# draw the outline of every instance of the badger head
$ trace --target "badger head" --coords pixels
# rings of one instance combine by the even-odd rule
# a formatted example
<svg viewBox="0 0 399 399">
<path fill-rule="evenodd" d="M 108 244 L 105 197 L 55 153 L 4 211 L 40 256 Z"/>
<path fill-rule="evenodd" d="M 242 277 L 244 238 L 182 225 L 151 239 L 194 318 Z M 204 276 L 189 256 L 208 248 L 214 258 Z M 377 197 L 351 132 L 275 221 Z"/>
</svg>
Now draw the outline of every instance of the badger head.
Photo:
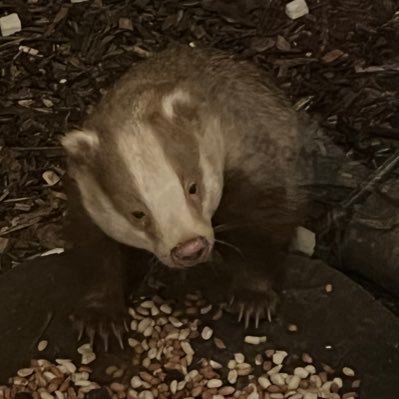
<svg viewBox="0 0 399 399">
<path fill-rule="evenodd" d="M 149 88 L 131 98 L 125 95 L 105 101 L 89 119 L 84 128 L 72 131 L 63 137 L 62 143 L 67 152 L 69 173 L 77 185 L 84 208 L 93 221 L 110 237 L 124 244 L 151 252 L 164 264 L 173 268 L 189 267 L 209 260 L 214 241 L 211 219 L 220 201 L 223 187 L 223 147 L 220 134 L 215 134 L 219 122 L 214 118 L 202 118 L 200 106 L 185 89 L 171 89 Z"/>
</svg>

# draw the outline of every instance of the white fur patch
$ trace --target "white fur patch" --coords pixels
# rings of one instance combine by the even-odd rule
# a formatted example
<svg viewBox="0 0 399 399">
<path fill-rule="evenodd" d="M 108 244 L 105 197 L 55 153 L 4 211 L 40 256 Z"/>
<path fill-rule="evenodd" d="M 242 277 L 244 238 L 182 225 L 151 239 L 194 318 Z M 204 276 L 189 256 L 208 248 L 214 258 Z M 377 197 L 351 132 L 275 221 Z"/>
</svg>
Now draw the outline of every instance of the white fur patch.
<svg viewBox="0 0 399 399">
<path fill-rule="evenodd" d="M 204 133 L 199 142 L 200 148 L 200 166 L 203 180 L 205 187 L 205 191 L 203 194 L 203 212 L 206 217 L 211 218 L 216 210 L 220 202 L 222 196 L 224 180 L 223 177 L 224 173 L 224 148 L 222 140 L 222 134 L 214 134 L 219 130 L 220 132 L 220 125 L 218 120 L 212 118 L 208 123 L 204 130 Z"/>
<path fill-rule="evenodd" d="M 72 155 L 76 155 L 80 153 L 84 144 L 89 148 L 97 148 L 99 145 L 99 139 L 96 133 L 92 131 L 86 130 L 76 130 L 69 131 L 64 137 L 61 138 L 61 143 L 67 152 Z"/>
<path fill-rule="evenodd" d="M 141 197 L 151 212 L 155 223 L 161 236 L 156 244 L 155 253 L 163 263 L 172 266 L 170 259 L 170 252 L 177 244 L 198 236 L 203 236 L 211 242 L 213 241 L 213 232 L 211 227 L 210 220 L 205 220 L 200 215 L 196 215 L 188 202 L 180 180 L 162 148 L 161 144 L 157 139 L 154 132 L 147 126 L 140 125 L 135 128 L 140 133 L 121 132 L 118 144 L 119 152 L 136 184 Z"/>
<path fill-rule="evenodd" d="M 177 89 L 166 95 L 162 98 L 162 109 L 167 117 L 171 119 L 175 116 L 174 109 L 175 105 L 179 102 L 184 103 L 189 103 L 191 98 L 190 99 L 190 95 L 188 92 L 181 89 Z"/>
</svg>

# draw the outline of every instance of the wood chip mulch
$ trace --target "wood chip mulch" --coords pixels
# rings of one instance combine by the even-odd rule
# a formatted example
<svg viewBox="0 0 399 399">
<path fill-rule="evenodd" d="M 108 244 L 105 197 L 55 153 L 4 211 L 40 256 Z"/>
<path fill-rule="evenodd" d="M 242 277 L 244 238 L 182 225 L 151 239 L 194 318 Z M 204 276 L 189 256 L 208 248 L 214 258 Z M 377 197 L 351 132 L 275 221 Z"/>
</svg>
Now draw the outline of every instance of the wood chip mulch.
<svg viewBox="0 0 399 399">
<path fill-rule="evenodd" d="M 280 0 L 244 0 L 232 2 L 227 0 L 131 0 L 93 0 L 73 4 L 67 0 L 2 0 L 0 4 L 0 17 L 16 12 L 22 23 L 22 31 L 0 39 L 0 273 L 21 261 L 36 256 L 45 250 L 64 246 L 60 225 L 65 206 L 62 179 L 66 167 L 58 139 L 67 129 L 78 124 L 104 89 L 133 63 L 172 42 L 201 46 L 206 45 L 228 50 L 255 61 L 274 74 L 296 105 L 306 109 L 331 131 L 335 140 L 344 146 L 349 156 L 360 159 L 374 169 L 389 155 L 399 136 L 399 26 L 399 0 L 308 0 L 310 14 L 295 21 L 290 20 L 284 13 L 285 2 Z"/>
</svg>

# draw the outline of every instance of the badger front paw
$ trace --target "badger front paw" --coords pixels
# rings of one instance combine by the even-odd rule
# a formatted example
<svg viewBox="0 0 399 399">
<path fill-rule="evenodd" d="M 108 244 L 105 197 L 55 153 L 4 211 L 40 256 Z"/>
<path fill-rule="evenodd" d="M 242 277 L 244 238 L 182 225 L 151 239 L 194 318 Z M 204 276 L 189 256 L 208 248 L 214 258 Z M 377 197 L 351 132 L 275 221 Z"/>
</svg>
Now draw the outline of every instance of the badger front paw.
<svg viewBox="0 0 399 399">
<path fill-rule="evenodd" d="M 115 337 L 121 349 L 124 349 L 123 337 L 125 333 L 129 331 L 128 324 L 128 313 L 126 307 L 117 301 L 113 301 L 95 298 L 86 298 L 76 308 L 70 316 L 70 320 L 78 331 L 78 341 L 85 337 L 93 347 L 96 339 L 100 338 L 102 342 L 105 351 L 108 351 L 109 345 L 110 337 Z"/>
<path fill-rule="evenodd" d="M 268 280 L 256 275 L 251 276 L 245 275 L 246 276 L 241 275 L 233 280 L 233 282 L 228 309 L 231 312 L 238 314 L 238 322 L 244 322 L 245 328 L 248 328 L 251 320 L 253 319 L 254 321 L 255 328 L 259 328 L 259 321 L 266 318 L 271 322 L 273 316 L 275 315 L 278 302 L 278 295 L 273 289 L 269 281 Z"/>
</svg>

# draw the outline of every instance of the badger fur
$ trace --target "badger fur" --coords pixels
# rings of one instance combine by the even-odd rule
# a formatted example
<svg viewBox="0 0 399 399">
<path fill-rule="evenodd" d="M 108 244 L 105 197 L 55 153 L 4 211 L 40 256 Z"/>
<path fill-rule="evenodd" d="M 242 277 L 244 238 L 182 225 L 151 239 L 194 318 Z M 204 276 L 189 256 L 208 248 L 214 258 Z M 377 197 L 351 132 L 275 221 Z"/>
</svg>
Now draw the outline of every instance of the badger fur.
<svg viewBox="0 0 399 399">
<path fill-rule="evenodd" d="M 245 314 L 246 325 L 251 315 L 257 320 L 272 313 L 276 304 L 275 283 L 283 268 L 285 252 L 304 213 L 307 198 L 301 187 L 303 182 L 301 121 L 285 96 L 262 69 L 217 50 L 176 47 L 159 53 L 140 63 L 135 64 L 105 95 L 81 127 L 66 134 L 61 141 L 67 153 L 70 187 L 69 225 L 73 242 L 83 261 L 95 265 L 96 274 L 89 277 L 88 292 L 74 317 L 91 337 L 102 325 L 102 337 L 107 340 L 104 326 L 111 325 L 119 338 L 124 309 L 123 255 L 127 249 L 134 256 L 129 266 L 136 270 L 138 284 L 147 268 L 146 254 L 154 255 L 161 263 L 171 268 L 185 268 L 212 261 L 212 255 L 217 249 L 234 274 L 230 291 L 241 317 Z"/>
</svg>

